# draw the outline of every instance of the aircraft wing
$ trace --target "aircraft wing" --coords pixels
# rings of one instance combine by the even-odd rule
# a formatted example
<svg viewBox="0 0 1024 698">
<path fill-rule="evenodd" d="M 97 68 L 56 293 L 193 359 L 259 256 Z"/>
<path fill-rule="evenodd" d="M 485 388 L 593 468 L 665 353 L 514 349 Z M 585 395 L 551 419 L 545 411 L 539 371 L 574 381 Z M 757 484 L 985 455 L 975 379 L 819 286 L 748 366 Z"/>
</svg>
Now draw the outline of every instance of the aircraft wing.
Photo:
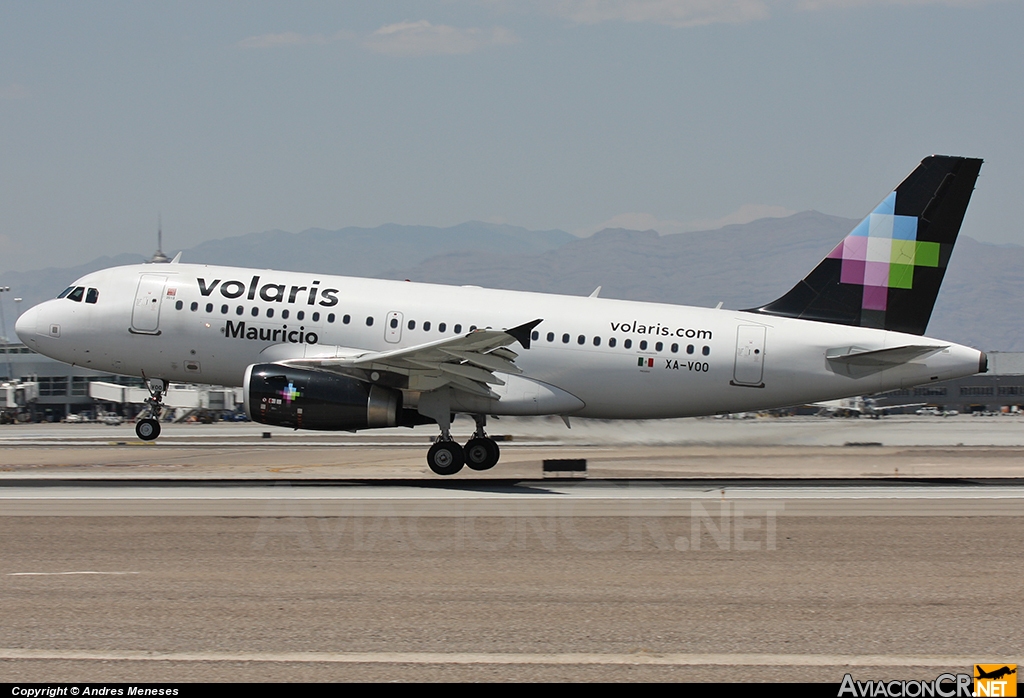
<svg viewBox="0 0 1024 698">
<path fill-rule="evenodd" d="M 521 374 L 521 370 L 513 363 L 519 355 L 507 347 L 517 342 L 528 349 L 531 341 L 531 332 L 542 320 L 538 319 L 513 328 L 502 330 L 478 329 L 465 334 L 415 346 L 380 352 L 368 352 L 336 357 L 319 357 L 288 359 L 276 362 L 281 364 L 349 374 L 356 372 L 367 374 L 375 372 L 408 377 L 408 389 L 426 391 L 448 386 L 476 395 L 487 397 L 497 397 L 487 385 L 505 385 L 494 373 Z"/>
</svg>

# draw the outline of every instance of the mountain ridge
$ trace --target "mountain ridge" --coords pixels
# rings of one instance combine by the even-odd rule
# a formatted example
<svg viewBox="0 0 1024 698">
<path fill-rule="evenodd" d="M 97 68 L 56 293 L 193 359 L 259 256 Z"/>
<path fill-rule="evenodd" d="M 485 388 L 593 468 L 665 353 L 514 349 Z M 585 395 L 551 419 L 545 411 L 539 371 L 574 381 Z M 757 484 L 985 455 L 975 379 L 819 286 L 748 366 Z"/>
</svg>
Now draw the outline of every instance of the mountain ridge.
<svg viewBox="0 0 1024 698">
<path fill-rule="evenodd" d="M 498 224 L 469 222 L 447 228 L 390 224 L 376 228 L 312 229 L 298 233 L 268 231 L 206 242 L 183 252 L 183 262 L 301 271 L 579 295 L 587 295 L 602 285 L 602 297 L 713 307 L 721 301 L 727 309 L 753 308 L 779 297 L 802 279 L 859 221 L 808 211 L 783 218 L 770 218 L 711 230 L 662 235 L 652 230 L 605 229 L 583 239 L 562 231 L 535 231 Z M 1024 336 L 1016 319 L 1024 315 L 1024 247 L 988 244 L 962 235 L 955 249 L 927 331 L 931 336 L 992 351 L 1024 351 Z M 145 261 L 141 255 L 124 254 L 99 258 L 74 267 L 0 273 L 0 283 L 25 299 L 20 310 L 53 296 L 78 277 L 101 268 Z"/>
</svg>

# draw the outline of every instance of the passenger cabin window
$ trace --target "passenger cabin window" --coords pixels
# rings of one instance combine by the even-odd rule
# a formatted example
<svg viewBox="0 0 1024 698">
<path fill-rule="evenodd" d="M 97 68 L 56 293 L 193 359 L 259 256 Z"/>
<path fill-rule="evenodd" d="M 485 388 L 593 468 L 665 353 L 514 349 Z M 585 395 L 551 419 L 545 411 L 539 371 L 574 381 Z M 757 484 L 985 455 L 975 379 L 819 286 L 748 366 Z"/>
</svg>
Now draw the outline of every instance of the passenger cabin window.
<svg viewBox="0 0 1024 698">
<path fill-rule="evenodd" d="M 205 307 L 205 312 L 210 313 L 214 312 L 213 311 L 214 307 L 212 303 L 207 303 Z"/>
<path fill-rule="evenodd" d="M 274 309 L 272 308 L 268 308 L 266 314 L 267 318 L 273 318 L 274 316 Z"/>
<path fill-rule="evenodd" d="M 194 312 L 198 311 L 199 304 L 196 302 L 192 302 L 190 306 L 190 311 Z"/>
<path fill-rule="evenodd" d="M 439 332 L 443 333 L 445 332 L 447 327 L 446 323 L 443 322 L 439 324 L 438 329 Z"/>
<path fill-rule="evenodd" d="M 311 317 L 312 321 L 316 322 L 320 320 L 320 313 L 318 312 L 314 312 Z"/>
<path fill-rule="evenodd" d="M 288 319 L 291 312 L 287 309 L 282 309 L 281 318 L 284 319 Z"/>
<path fill-rule="evenodd" d="M 630 339 L 625 339 L 624 342 L 624 348 L 629 349 L 632 347 L 632 340 Z"/>
<path fill-rule="evenodd" d="M 549 342 L 553 342 L 555 338 L 555 336 L 553 332 L 549 332 L 546 336 L 546 340 Z"/>
<path fill-rule="evenodd" d="M 351 319 L 350 315 L 347 314 L 343 316 L 342 320 L 343 324 L 349 324 Z"/>
<path fill-rule="evenodd" d="M 616 338 L 612 337 L 613 338 L 610 338 L 608 342 L 608 346 L 613 348 L 615 347 L 617 342 Z"/>
<path fill-rule="evenodd" d="M 539 332 L 537 331 L 533 331 L 531 335 L 531 339 L 536 342 L 539 338 Z"/>
<path fill-rule="evenodd" d="M 372 326 L 374 322 L 373 317 L 369 315 L 366 319 L 366 325 L 368 326 Z"/>
<path fill-rule="evenodd" d="M 94 288 L 88 288 L 86 296 L 86 302 L 92 304 L 97 303 L 99 295 L 98 289 Z"/>
<path fill-rule="evenodd" d="M 647 341 L 646 340 L 642 340 L 639 345 L 640 350 L 646 350 L 648 345 Z"/>
<path fill-rule="evenodd" d="M 461 334 L 462 330 L 462 328 L 461 324 L 456 324 L 453 329 L 456 334 Z"/>
<path fill-rule="evenodd" d="M 177 300 L 175 304 L 175 309 L 178 310 L 182 310 L 184 305 L 182 300 Z"/>
<path fill-rule="evenodd" d="M 409 320 L 407 326 L 409 330 L 414 330 L 416 326 L 416 321 L 414 320 Z"/>
<path fill-rule="evenodd" d="M 423 328 L 422 326 L 423 331 L 429 331 L 431 327 L 431 322 L 426 320 L 423 324 Z"/>
</svg>

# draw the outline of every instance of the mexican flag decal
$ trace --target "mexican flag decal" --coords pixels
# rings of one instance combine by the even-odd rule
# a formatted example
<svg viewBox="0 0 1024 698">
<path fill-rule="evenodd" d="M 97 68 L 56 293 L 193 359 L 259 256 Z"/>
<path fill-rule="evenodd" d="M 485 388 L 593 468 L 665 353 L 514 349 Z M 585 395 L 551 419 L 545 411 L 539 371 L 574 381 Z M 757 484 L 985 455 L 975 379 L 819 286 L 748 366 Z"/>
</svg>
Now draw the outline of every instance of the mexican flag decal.
<svg viewBox="0 0 1024 698">
<path fill-rule="evenodd" d="M 644 367 L 653 368 L 654 364 L 654 358 L 650 358 L 638 357 L 638 367 Z"/>
</svg>

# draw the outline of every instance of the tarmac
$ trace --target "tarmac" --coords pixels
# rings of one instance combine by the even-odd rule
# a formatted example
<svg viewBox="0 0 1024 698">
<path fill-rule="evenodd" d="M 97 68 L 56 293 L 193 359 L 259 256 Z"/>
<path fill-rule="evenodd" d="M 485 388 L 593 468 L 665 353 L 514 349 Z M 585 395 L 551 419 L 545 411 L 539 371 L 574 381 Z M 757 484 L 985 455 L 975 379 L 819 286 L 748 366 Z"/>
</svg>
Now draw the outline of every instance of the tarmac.
<svg viewBox="0 0 1024 698">
<path fill-rule="evenodd" d="M 629 423 L 574 419 L 570 430 L 557 418 L 507 418 L 492 420 L 487 431 L 498 439 L 503 456 L 498 466 L 484 474 L 465 469 L 451 479 L 513 479 L 542 477 L 542 460 L 554 458 L 586 458 L 589 478 L 737 477 L 741 478 L 1024 477 L 1024 416 L 1008 415 L 977 417 L 963 415 L 952 417 L 889 417 L 878 420 L 804 417 L 741 419 L 685 419 Z M 437 478 L 426 466 L 425 453 L 437 431 L 431 427 L 375 430 L 357 433 L 296 431 L 248 423 L 226 424 L 169 424 L 156 442 L 139 442 L 128 423 L 117 427 L 94 424 L 11 425 L 0 427 L 0 480 L 13 477 L 100 478 L 330 479 L 334 478 L 409 479 Z M 457 419 L 452 432 L 464 441 L 472 431 L 472 420 Z"/>
<path fill-rule="evenodd" d="M 493 422 L 504 457 L 493 471 L 438 478 L 424 466 L 431 430 L 390 430 L 352 434 L 309 434 L 247 424 L 168 425 L 158 443 L 141 446 L 127 425 L 17 425 L 0 427 L 0 669 L 8 681 L 592 681 L 840 681 L 847 671 L 856 679 L 933 679 L 942 672 L 969 673 L 972 663 L 1019 663 L 1022 584 L 1017 553 L 1024 542 L 1024 418 L 959 416 L 950 418 L 681 420 L 635 424 L 528 419 Z M 587 478 L 544 478 L 540 466 L 545 458 L 587 458 Z"/>
</svg>

